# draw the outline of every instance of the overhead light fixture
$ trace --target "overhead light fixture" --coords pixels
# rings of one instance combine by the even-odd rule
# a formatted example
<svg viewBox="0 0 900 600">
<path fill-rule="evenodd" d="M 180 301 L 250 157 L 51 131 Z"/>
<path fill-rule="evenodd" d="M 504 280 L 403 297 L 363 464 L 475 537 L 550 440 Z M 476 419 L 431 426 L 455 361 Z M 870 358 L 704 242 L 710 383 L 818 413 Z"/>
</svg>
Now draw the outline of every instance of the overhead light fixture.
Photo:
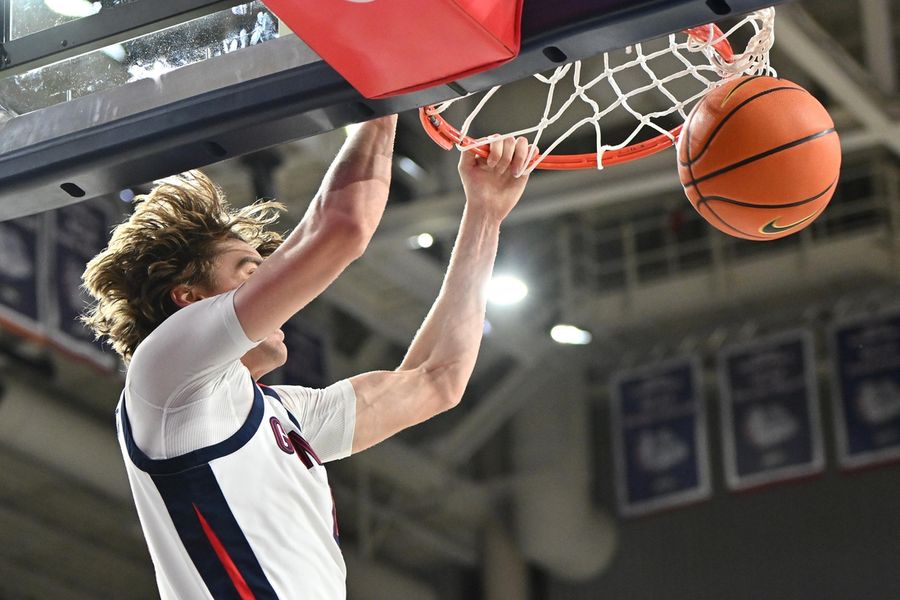
<svg viewBox="0 0 900 600">
<path fill-rule="evenodd" d="M 412 236 L 407 239 L 407 245 L 413 249 L 419 249 L 430 248 L 434 243 L 434 239 L 432 235 L 428 233 L 422 233 L 417 235 Z"/>
<path fill-rule="evenodd" d="M 101 9 L 101 2 L 92 2 L 88 0 L 44 0 L 45 5 L 51 10 L 58 14 L 68 17 L 78 18 L 90 16 L 98 13 Z"/>
<path fill-rule="evenodd" d="M 552 339 L 558 343 L 562 344 L 577 345 L 585 345 L 590 343 L 592 339 L 592 334 L 588 331 L 584 330 L 572 325 L 562 324 L 557 324 L 551 330 L 550 334 Z"/>
<path fill-rule="evenodd" d="M 394 164 L 404 173 L 415 180 L 421 181 L 426 177 L 427 173 L 419 164 L 407 156 L 397 155 L 394 160 Z"/>
<path fill-rule="evenodd" d="M 516 277 L 508 275 L 501 275 L 493 277 L 488 285 L 487 293 L 489 302 L 496 305 L 506 306 L 516 304 L 520 302 L 527 296 L 528 290 L 527 286 L 523 281 Z"/>
</svg>

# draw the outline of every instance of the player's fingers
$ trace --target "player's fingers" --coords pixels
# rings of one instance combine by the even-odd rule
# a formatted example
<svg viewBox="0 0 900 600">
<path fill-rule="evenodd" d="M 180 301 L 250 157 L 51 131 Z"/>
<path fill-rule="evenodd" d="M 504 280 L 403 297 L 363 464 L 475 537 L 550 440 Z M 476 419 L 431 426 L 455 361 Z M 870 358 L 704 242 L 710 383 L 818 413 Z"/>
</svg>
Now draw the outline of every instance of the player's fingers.
<svg viewBox="0 0 900 600">
<path fill-rule="evenodd" d="M 513 138 L 507 138 L 503 140 L 503 153 L 495 168 L 496 172 L 502 174 L 507 171 L 514 157 L 516 145 L 516 140 Z"/>
<path fill-rule="evenodd" d="M 517 178 L 521 176 L 527 164 L 530 153 L 530 147 L 525 137 L 518 137 L 515 142 L 515 149 L 511 164 L 512 174 Z"/>
<path fill-rule="evenodd" d="M 492 169 L 497 166 L 503 155 L 504 143 L 502 139 L 493 139 L 490 144 L 490 151 L 486 161 L 488 167 Z"/>
<path fill-rule="evenodd" d="M 478 156 L 475 151 L 468 151 L 460 152 L 459 170 L 468 169 L 474 168 L 478 162 Z"/>
</svg>

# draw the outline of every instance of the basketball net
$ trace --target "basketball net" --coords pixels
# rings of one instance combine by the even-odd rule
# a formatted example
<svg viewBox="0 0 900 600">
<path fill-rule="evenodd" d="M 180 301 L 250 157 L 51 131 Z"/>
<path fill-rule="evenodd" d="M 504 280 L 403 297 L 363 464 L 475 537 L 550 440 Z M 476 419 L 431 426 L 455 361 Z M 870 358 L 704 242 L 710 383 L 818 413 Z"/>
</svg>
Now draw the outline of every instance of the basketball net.
<svg viewBox="0 0 900 600">
<path fill-rule="evenodd" d="M 547 98 L 538 124 L 506 133 L 477 138 L 468 136 L 471 126 L 482 109 L 502 86 L 496 86 L 485 93 L 459 130 L 452 126 L 440 114 L 465 96 L 420 109 L 421 123 L 435 142 L 448 149 L 454 146 L 461 151 L 474 151 L 482 156 L 488 155 L 485 147 L 495 140 L 524 136 L 529 137 L 533 146 L 527 173 L 537 168 L 562 170 L 603 167 L 648 156 L 671 146 L 676 142 L 681 126 L 669 130 L 659 123 L 664 120 L 683 123 L 694 104 L 715 86 L 738 77 L 752 75 L 777 76 L 769 62 L 769 53 L 774 41 L 774 8 L 768 8 L 751 13 L 725 32 L 713 24 L 693 28 L 668 36 L 668 45 L 658 50 L 645 49 L 649 44 L 636 44 L 615 52 L 607 52 L 602 55 L 602 72 L 587 79 L 580 60 L 556 68 L 552 75 L 534 74 L 535 78 L 547 87 Z M 576 131 L 587 125 L 593 125 L 596 135 L 596 152 L 584 154 L 554 155 L 553 151 Z M 615 111 L 628 113 L 636 122 L 630 134 L 618 143 L 606 143 L 601 124 Z M 546 129 L 558 121 L 578 102 L 587 105 L 590 115 L 578 120 L 538 154 Z M 665 106 L 646 114 L 635 108 L 643 95 L 666 99 Z M 610 87 L 617 99 L 604 108 L 588 92 L 603 85 Z M 681 79 L 693 79 L 695 90 L 680 99 L 670 89 Z M 620 82 L 638 69 L 649 83 L 627 90 Z M 739 30 L 751 35 L 743 52 L 736 52 L 730 41 Z M 569 77 L 574 91 L 559 105 L 557 97 L 560 83 Z M 663 72 L 655 66 L 663 56 L 670 66 L 676 58 L 677 71 Z M 648 132 L 652 139 L 635 142 Z"/>
</svg>

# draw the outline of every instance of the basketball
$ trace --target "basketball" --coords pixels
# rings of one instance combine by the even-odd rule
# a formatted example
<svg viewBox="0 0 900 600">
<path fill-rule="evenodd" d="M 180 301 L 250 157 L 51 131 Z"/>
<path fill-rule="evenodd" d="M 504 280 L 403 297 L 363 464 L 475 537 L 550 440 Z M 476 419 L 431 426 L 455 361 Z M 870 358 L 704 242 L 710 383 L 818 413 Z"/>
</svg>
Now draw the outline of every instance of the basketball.
<svg viewBox="0 0 900 600">
<path fill-rule="evenodd" d="M 720 231 L 739 238 L 761 241 L 778 239 L 797 232 L 808 226 L 823 212 L 832 196 L 838 181 L 841 159 L 839 139 L 832 120 L 822 104 L 802 87 L 787 80 L 758 76 L 735 79 L 711 91 L 691 110 L 678 141 L 678 170 L 686 195 L 699 214 Z"/>
</svg>

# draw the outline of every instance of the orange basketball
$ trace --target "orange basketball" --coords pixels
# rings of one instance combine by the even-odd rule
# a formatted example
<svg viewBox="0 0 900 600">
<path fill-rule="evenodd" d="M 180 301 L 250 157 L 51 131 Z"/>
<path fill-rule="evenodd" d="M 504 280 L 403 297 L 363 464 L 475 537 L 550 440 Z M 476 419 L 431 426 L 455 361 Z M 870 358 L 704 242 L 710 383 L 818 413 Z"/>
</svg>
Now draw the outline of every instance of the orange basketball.
<svg viewBox="0 0 900 600">
<path fill-rule="evenodd" d="M 739 78 L 711 91 L 690 113 L 678 141 L 679 176 L 692 206 L 712 225 L 730 235 L 750 240 L 772 240 L 792 234 L 809 225 L 826 207 L 837 185 L 841 160 L 839 140 L 832 120 L 823 106 L 803 88 L 787 80 L 759 76 Z"/>
</svg>

